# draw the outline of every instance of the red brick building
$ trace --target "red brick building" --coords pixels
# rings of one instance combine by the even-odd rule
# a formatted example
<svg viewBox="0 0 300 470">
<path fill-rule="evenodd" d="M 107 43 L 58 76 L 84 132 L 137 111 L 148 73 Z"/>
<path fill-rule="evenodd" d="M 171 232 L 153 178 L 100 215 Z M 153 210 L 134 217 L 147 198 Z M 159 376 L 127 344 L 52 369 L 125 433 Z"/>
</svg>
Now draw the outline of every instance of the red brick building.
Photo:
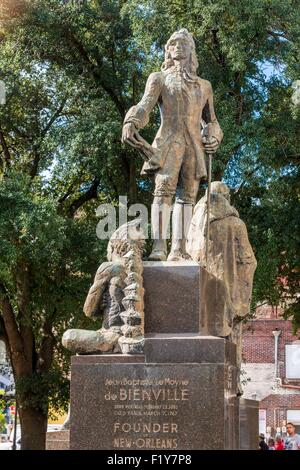
<svg viewBox="0 0 300 470">
<path fill-rule="evenodd" d="M 260 403 L 260 432 L 273 435 L 280 431 L 284 433 L 286 422 L 291 421 L 296 425 L 298 433 L 300 430 L 300 339 L 293 335 L 291 322 L 282 319 L 280 309 L 272 309 L 269 305 L 257 310 L 256 319 L 249 322 L 244 326 L 242 349 L 243 353 L 242 380 L 244 391 L 244 398 L 257 399 Z"/>
</svg>

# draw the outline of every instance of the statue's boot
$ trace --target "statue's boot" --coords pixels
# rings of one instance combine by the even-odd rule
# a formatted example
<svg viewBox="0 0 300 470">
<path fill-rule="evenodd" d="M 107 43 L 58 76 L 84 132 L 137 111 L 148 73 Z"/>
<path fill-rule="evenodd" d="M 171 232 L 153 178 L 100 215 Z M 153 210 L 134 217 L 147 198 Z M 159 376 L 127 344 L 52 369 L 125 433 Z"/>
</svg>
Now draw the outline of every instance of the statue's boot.
<svg viewBox="0 0 300 470">
<path fill-rule="evenodd" d="M 151 261 L 166 261 L 167 259 L 167 248 L 166 241 L 164 240 L 155 240 L 153 244 L 153 248 L 151 253 L 148 259 Z"/>
<path fill-rule="evenodd" d="M 152 261 L 166 261 L 167 257 L 167 237 L 170 219 L 171 209 L 171 197 L 167 196 L 155 196 L 154 199 L 151 210 L 151 222 L 152 228 L 153 248 L 151 253 L 148 259 Z"/>
<path fill-rule="evenodd" d="M 177 261 L 190 260 L 191 256 L 187 253 L 186 248 L 186 240 L 193 213 L 193 204 L 184 204 L 176 202 L 174 208 L 172 218 L 172 244 L 170 253 L 168 257 L 168 261 Z"/>
</svg>

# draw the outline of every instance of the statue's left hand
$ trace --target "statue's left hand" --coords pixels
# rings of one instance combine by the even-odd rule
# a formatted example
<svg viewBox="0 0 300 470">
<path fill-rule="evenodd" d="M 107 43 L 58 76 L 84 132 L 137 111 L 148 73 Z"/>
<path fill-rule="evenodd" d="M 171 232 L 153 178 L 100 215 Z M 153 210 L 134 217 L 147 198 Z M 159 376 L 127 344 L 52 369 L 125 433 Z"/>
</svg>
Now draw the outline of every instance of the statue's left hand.
<svg viewBox="0 0 300 470">
<path fill-rule="evenodd" d="M 219 140 L 214 137 L 210 137 L 203 136 L 202 139 L 205 149 L 207 153 L 215 153 L 217 150 L 219 146 Z"/>
</svg>

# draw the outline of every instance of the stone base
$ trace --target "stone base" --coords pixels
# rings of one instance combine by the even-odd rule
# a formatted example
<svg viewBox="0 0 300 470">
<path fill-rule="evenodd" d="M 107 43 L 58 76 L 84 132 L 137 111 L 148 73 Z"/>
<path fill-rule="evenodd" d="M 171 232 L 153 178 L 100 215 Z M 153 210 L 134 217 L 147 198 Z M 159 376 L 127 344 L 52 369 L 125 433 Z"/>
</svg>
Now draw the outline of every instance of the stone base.
<svg viewBox="0 0 300 470">
<path fill-rule="evenodd" d="M 246 399 L 240 398 L 240 407 L 239 411 L 240 421 L 240 450 L 258 450 L 259 420 L 259 402 L 255 400 Z"/>
<path fill-rule="evenodd" d="M 62 430 L 60 431 L 53 431 L 47 432 L 46 437 L 46 450 L 69 450 L 70 444 L 70 434 L 69 430 Z"/>
<path fill-rule="evenodd" d="M 143 263 L 143 280 L 145 292 L 144 302 L 145 306 L 145 333 L 199 333 L 200 329 L 200 308 L 201 304 L 200 297 L 200 279 L 203 268 L 193 261 L 171 262 L 155 262 L 147 261 Z"/>
<path fill-rule="evenodd" d="M 225 283 L 211 274 L 203 267 L 193 261 L 169 262 L 155 262 L 145 261 L 143 265 L 143 280 L 145 291 L 145 334 L 160 333 L 192 333 L 226 337 L 231 331 L 228 325 L 227 299 Z"/>
<path fill-rule="evenodd" d="M 145 334 L 145 340 L 144 353 L 146 358 L 146 362 L 154 362 L 159 363 L 163 362 L 172 363 L 209 363 L 236 364 L 236 346 L 232 343 L 222 338 L 217 338 L 213 336 L 204 336 L 194 333 L 179 334 L 171 333 L 159 334 L 161 333 Z"/>
<path fill-rule="evenodd" d="M 182 335 L 175 337 L 146 337 L 145 355 L 121 355 L 77 356 L 72 358 L 70 449 L 75 450 L 103 449 L 108 450 L 136 450 L 155 449 L 159 450 L 208 449 L 237 449 L 239 444 L 238 401 L 236 394 L 236 368 L 234 364 L 234 346 L 219 338 Z M 188 348 L 185 356 L 174 355 L 179 346 L 182 353 Z"/>
</svg>

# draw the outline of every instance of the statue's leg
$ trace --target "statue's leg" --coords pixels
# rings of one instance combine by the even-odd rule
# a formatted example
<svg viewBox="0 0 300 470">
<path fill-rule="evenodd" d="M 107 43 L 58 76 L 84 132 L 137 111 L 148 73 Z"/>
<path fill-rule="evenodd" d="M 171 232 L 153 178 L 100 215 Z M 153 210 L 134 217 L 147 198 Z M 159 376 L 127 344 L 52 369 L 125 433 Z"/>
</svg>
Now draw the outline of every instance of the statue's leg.
<svg viewBox="0 0 300 470">
<path fill-rule="evenodd" d="M 188 231 L 192 217 L 193 211 L 193 204 L 185 204 L 181 202 L 176 201 L 174 206 L 172 218 L 172 244 L 171 251 L 168 257 L 168 260 L 173 261 L 178 261 L 182 259 L 191 259 L 190 255 L 186 252 L 186 240 Z"/>
<path fill-rule="evenodd" d="M 151 223 L 152 227 L 153 247 L 152 251 L 149 257 L 149 260 L 158 261 L 165 261 L 167 258 L 167 237 L 170 219 L 171 208 L 172 200 L 172 196 L 155 196 L 154 199 L 151 210 Z"/>
<path fill-rule="evenodd" d="M 175 142 L 170 147 L 165 162 L 164 167 L 155 175 L 155 186 L 154 199 L 151 211 L 151 218 L 153 245 L 153 249 L 149 258 L 149 260 L 158 261 L 165 261 L 167 258 L 167 243 L 170 220 L 172 200 L 175 194 L 180 170 L 184 154 L 184 145 L 180 142 Z"/>
<path fill-rule="evenodd" d="M 187 145 L 179 177 L 176 192 L 176 198 L 173 212 L 172 223 L 172 245 L 168 260 L 173 261 L 178 261 L 184 259 L 192 259 L 186 250 L 186 246 L 187 236 L 193 214 L 193 210 L 199 187 L 199 181 L 197 181 L 195 177 L 196 171 L 196 160 L 193 147 Z"/>
</svg>

